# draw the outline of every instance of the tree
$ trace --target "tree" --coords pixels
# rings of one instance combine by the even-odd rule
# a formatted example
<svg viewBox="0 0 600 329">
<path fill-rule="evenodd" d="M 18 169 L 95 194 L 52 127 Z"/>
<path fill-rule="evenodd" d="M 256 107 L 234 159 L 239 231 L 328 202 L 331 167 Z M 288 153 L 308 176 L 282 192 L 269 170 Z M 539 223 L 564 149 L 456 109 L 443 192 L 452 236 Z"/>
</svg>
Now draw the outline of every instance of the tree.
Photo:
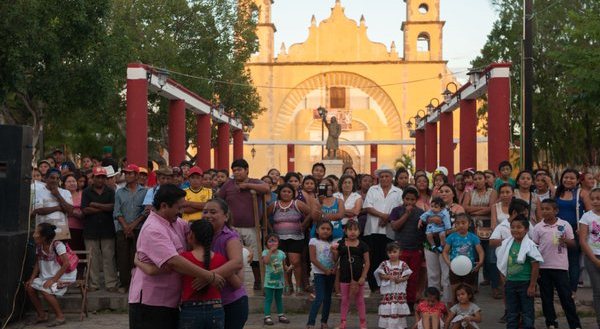
<svg viewBox="0 0 600 329">
<path fill-rule="evenodd" d="M 598 19 L 599 5 L 596 0 L 557 0 L 552 2 L 544 1 L 536 1 L 534 5 L 534 72 L 535 76 L 533 101 L 534 111 L 534 139 L 535 147 L 534 158 L 540 167 L 542 161 L 548 161 L 554 165 L 597 164 L 600 145 L 598 134 L 600 119 L 598 112 L 598 78 L 593 72 L 597 69 L 600 52 L 598 45 L 599 35 Z M 475 66 L 480 67 L 496 61 L 508 61 L 513 63 L 512 90 L 511 131 L 519 130 L 520 124 L 521 84 L 520 75 L 521 69 L 522 1 L 494 0 L 493 4 L 500 14 L 479 56 L 471 63 Z"/>
</svg>

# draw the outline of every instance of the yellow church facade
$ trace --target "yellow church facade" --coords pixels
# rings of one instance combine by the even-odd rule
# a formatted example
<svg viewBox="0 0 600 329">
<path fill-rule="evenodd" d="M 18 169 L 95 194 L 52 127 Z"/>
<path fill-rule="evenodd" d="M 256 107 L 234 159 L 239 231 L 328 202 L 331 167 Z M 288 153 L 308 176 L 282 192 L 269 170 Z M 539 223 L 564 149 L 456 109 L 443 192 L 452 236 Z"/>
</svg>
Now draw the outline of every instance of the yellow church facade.
<svg viewBox="0 0 600 329">
<path fill-rule="evenodd" d="M 404 38 L 403 54 L 399 54 L 393 42 L 389 48 L 384 44 L 368 40 L 366 20 L 362 17 L 357 22 L 345 16 L 341 1 L 335 1 L 330 17 L 318 23 L 313 16 L 305 42 L 287 47 L 283 44 L 275 54 L 274 36 L 276 29 L 271 19 L 272 0 L 255 0 L 258 8 L 258 23 L 259 51 L 247 65 L 261 98 L 261 106 L 266 109 L 255 122 L 245 147 L 244 156 L 248 159 L 254 176 L 259 176 L 271 168 L 278 168 L 285 173 L 288 163 L 288 144 L 295 144 L 295 171 L 309 173 L 313 163 L 322 160 L 322 139 L 327 140 L 327 128 L 322 135 L 322 123 L 316 108 L 322 107 L 327 110 L 327 121 L 334 115 L 342 126 L 340 149 L 345 165 L 351 165 L 359 172 L 369 172 L 375 154 L 371 154 L 370 144 L 378 144 L 376 159 L 379 166 L 393 167 L 397 159 L 406 154 L 414 158 L 414 142 L 406 123 L 435 98 L 442 100 L 441 93 L 450 82 L 456 82 L 443 57 L 442 47 L 444 22 L 440 20 L 440 0 L 406 0 L 407 19 L 401 24 Z M 478 142 L 478 164 L 487 163 L 486 146 Z M 455 113 L 454 136 L 458 137 L 458 114 Z M 458 164 L 458 146 L 454 156 Z"/>
</svg>

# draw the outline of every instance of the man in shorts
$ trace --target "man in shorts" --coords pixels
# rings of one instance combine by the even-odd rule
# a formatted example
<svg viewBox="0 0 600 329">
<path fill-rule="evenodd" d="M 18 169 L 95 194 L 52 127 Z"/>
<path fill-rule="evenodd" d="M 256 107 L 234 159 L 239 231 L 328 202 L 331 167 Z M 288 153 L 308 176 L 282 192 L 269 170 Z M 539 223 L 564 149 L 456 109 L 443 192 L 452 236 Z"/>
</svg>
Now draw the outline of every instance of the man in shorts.
<svg viewBox="0 0 600 329">
<path fill-rule="evenodd" d="M 256 231 L 254 213 L 255 215 L 252 191 L 256 192 L 259 210 L 257 212 L 260 217 L 263 197 L 266 193 L 270 193 L 270 186 L 259 179 L 253 179 L 248 177 L 249 171 L 249 164 L 243 159 L 234 160 L 231 166 L 233 178 L 227 180 L 219 190 L 218 196 L 226 201 L 229 206 L 231 214 L 231 224 L 238 232 L 242 240 L 243 245 L 253 251 L 253 259 L 251 265 L 254 277 L 254 290 L 261 290 L 261 282 L 259 262 L 260 253 L 257 246 L 261 243 L 260 237 L 257 237 Z"/>
</svg>

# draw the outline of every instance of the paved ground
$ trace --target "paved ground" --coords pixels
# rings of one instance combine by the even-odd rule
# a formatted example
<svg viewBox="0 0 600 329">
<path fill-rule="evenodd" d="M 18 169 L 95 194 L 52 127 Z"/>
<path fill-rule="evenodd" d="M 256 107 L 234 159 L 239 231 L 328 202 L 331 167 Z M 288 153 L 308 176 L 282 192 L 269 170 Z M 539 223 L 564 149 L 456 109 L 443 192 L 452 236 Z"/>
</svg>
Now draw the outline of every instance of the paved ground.
<svg viewBox="0 0 600 329">
<path fill-rule="evenodd" d="M 77 314 L 67 314 L 68 323 L 60 328 L 82 328 L 95 329 L 118 328 L 128 328 L 128 315 L 121 310 L 112 312 L 106 311 L 101 311 L 91 315 L 81 323 Z M 476 302 L 482 309 L 483 322 L 480 327 L 483 329 L 496 329 L 505 328 L 505 324 L 501 324 L 497 321 L 503 313 L 503 307 L 502 302 L 491 298 L 488 287 L 483 287 L 481 291 L 477 296 Z M 581 289 L 579 295 L 584 305 L 579 306 L 579 310 L 582 316 L 582 328 L 588 329 L 596 328 L 594 314 L 590 312 L 589 301 L 591 298 L 591 293 L 590 289 Z M 292 324 L 277 324 L 270 328 L 283 328 L 290 329 L 305 328 L 307 317 L 306 313 L 300 314 L 288 314 Z M 251 329 L 258 328 L 263 328 L 263 316 L 259 313 L 250 314 L 248 322 L 245 328 Z M 42 325 L 34 326 L 26 326 L 27 319 L 7 326 L 12 329 L 22 328 L 42 328 L 46 327 Z M 377 315 L 373 313 L 368 315 L 368 328 L 377 328 Z M 339 313 L 332 313 L 328 324 L 333 328 L 339 323 Z M 358 328 L 358 320 L 356 314 L 352 314 L 349 318 L 349 328 Z M 545 328 L 543 318 L 538 316 L 536 323 L 536 328 Z M 563 315 L 559 320 L 560 328 L 569 328 Z M 560 306 L 557 305 L 557 312 L 561 312 Z M 33 315 L 29 314 L 28 320 L 32 319 Z M 413 324 L 413 319 L 409 319 L 409 324 Z M 540 307 L 538 299 L 536 309 Z"/>
</svg>

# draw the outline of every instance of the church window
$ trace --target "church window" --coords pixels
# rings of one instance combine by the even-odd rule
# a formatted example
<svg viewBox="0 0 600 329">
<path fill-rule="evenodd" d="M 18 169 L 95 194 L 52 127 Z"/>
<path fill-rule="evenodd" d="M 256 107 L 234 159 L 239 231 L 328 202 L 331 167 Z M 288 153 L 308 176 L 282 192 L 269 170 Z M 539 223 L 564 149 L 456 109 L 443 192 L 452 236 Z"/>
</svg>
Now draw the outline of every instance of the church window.
<svg viewBox="0 0 600 329">
<path fill-rule="evenodd" d="M 430 49 L 430 38 L 428 34 L 426 33 L 421 33 L 418 35 L 417 42 L 417 51 L 420 52 L 428 52 Z"/>
<path fill-rule="evenodd" d="M 429 8 L 427 4 L 423 3 L 419 5 L 418 9 L 419 13 L 424 14 L 426 14 L 429 10 Z"/>
<path fill-rule="evenodd" d="M 346 89 L 343 87 L 332 87 L 329 89 L 330 97 L 330 108 L 345 108 L 346 106 Z"/>
</svg>

